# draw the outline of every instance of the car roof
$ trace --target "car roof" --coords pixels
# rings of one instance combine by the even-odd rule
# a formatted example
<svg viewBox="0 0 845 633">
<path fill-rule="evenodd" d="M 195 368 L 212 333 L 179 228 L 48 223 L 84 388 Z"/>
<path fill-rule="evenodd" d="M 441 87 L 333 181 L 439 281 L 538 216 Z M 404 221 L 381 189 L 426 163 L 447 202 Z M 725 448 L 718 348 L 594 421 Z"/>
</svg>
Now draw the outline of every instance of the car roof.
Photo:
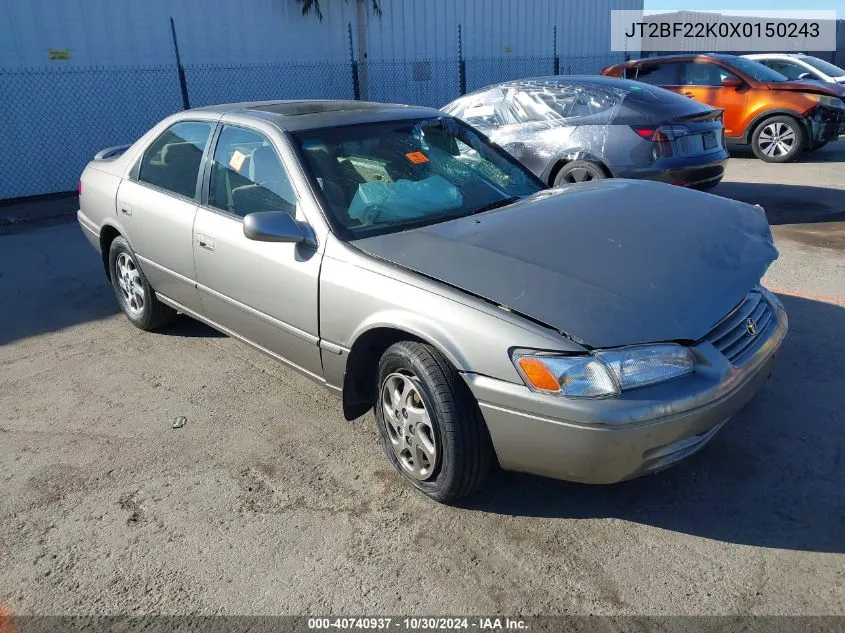
<svg viewBox="0 0 845 633">
<path fill-rule="evenodd" d="M 551 85 L 562 86 L 577 86 L 615 88 L 628 88 L 632 86 L 641 87 L 641 83 L 617 77 L 598 75 L 554 75 L 548 76 L 518 79 L 489 85 L 457 98 L 455 101 L 471 96 L 476 95 L 495 88 L 515 88 L 538 87 Z"/>
<path fill-rule="evenodd" d="M 808 57 L 808 55 L 801 53 L 758 53 L 754 54 L 750 54 L 742 55 L 744 57 L 752 59 L 769 58 L 795 58 Z"/>
<path fill-rule="evenodd" d="M 684 54 L 677 54 L 657 56 L 653 56 L 641 58 L 624 63 L 621 65 L 646 62 L 677 61 L 684 61 L 692 59 L 707 58 L 728 61 L 739 58 L 737 55 L 724 53 L 686 53 Z"/>
<path fill-rule="evenodd" d="M 394 120 L 425 118 L 444 116 L 438 109 L 424 107 L 351 100 L 277 100 L 273 101 L 247 102 L 212 105 L 185 111 L 186 116 L 198 111 L 225 114 L 235 114 L 270 121 L 286 131 L 300 131 L 354 124 Z"/>
</svg>

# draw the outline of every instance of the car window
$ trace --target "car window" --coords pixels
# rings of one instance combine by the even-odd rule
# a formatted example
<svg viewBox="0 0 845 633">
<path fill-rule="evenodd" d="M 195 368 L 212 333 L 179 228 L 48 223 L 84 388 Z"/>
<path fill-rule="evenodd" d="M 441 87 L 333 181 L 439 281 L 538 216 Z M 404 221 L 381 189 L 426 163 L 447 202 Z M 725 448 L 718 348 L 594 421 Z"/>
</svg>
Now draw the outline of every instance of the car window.
<svg viewBox="0 0 845 633">
<path fill-rule="evenodd" d="M 457 106 L 446 110 L 452 115 L 463 120 L 472 125 L 481 128 L 496 128 L 506 125 L 516 123 L 517 121 L 505 102 L 505 95 L 501 88 L 494 88 L 477 94 L 469 95 L 457 102 Z"/>
<path fill-rule="evenodd" d="M 212 122 L 179 122 L 170 127 L 151 144 L 143 154 L 139 167 L 138 180 L 184 196 L 193 198 L 195 194 L 198 174 L 205 146 L 212 130 Z"/>
<path fill-rule="evenodd" d="M 754 80 L 762 82 L 782 82 L 788 80 L 786 76 L 759 62 L 751 59 L 739 57 L 730 58 L 729 65 L 752 77 Z"/>
<path fill-rule="evenodd" d="M 682 85 L 689 86 L 701 86 L 720 87 L 725 78 L 735 76 L 715 64 L 703 62 L 687 62 L 683 64 L 683 74 Z"/>
<path fill-rule="evenodd" d="M 801 59 L 807 64 L 827 75 L 831 77 L 840 77 L 845 76 L 845 69 L 813 56 L 803 56 Z"/>
<path fill-rule="evenodd" d="M 464 216 L 538 192 L 544 188 L 543 184 L 514 159 L 487 141 L 471 128 L 450 117 L 431 118 L 334 127 L 292 133 L 304 158 L 305 170 L 321 191 L 334 227 L 346 240 Z"/>
<path fill-rule="evenodd" d="M 540 85 L 510 90 L 508 95 L 513 104 L 512 108 L 524 122 L 553 121 L 592 116 L 607 111 L 619 103 L 620 97 L 615 93 L 591 86 L 555 83 L 546 85 Z"/>
<path fill-rule="evenodd" d="M 807 73 L 811 74 L 815 76 L 812 72 L 800 65 L 791 61 L 778 59 L 770 59 L 768 60 L 757 60 L 761 63 L 783 75 L 791 80 L 795 80 L 799 79 L 800 75 Z"/>
<path fill-rule="evenodd" d="M 258 132 L 231 125 L 223 125 L 214 151 L 209 188 L 208 205 L 242 217 L 250 213 L 265 211 L 283 211 L 293 215 L 295 211 L 295 195 L 276 151 L 267 138 Z"/>
<path fill-rule="evenodd" d="M 639 66 L 637 70 L 636 80 L 654 85 L 658 85 L 662 86 L 669 85 L 679 85 L 679 63 L 673 62 L 671 63 L 664 63 L 644 64 Z"/>
</svg>

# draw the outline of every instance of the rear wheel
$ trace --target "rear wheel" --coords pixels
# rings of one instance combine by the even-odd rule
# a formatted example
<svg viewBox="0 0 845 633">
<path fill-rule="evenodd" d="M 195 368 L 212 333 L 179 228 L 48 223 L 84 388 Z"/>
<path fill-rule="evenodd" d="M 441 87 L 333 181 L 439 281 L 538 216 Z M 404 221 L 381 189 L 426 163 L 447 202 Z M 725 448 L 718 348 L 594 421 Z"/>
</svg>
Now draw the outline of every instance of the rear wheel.
<svg viewBox="0 0 845 633">
<path fill-rule="evenodd" d="M 416 488 L 438 502 L 449 503 L 471 494 L 483 485 L 491 467 L 493 453 L 489 435 L 477 404 L 463 380 L 440 353 L 429 345 L 412 341 L 401 341 L 386 349 L 379 363 L 378 386 L 375 414 L 386 455 L 395 468 Z"/>
<path fill-rule="evenodd" d="M 607 175 L 600 165 L 590 161 L 577 160 L 565 164 L 557 173 L 554 180 L 554 186 L 605 179 Z"/>
<path fill-rule="evenodd" d="M 128 242 L 121 235 L 112 240 L 109 252 L 109 263 L 111 282 L 121 309 L 133 325 L 145 331 L 154 330 L 170 322 L 176 315 L 176 311 L 159 301 L 150 285 L 137 263 L 137 259 Z"/>
<path fill-rule="evenodd" d="M 756 157 L 766 162 L 777 163 L 787 162 L 794 159 L 804 148 L 806 144 L 804 132 L 798 121 L 788 116 L 774 116 L 763 121 L 755 130 L 752 136 L 752 149 Z"/>
</svg>

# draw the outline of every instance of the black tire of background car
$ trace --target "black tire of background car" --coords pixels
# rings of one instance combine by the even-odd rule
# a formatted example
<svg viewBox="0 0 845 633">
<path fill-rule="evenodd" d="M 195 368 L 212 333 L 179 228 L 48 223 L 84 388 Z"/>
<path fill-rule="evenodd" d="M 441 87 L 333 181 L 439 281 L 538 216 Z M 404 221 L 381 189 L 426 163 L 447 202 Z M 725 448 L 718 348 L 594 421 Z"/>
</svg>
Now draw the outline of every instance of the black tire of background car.
<svg viewBox="0 0 845 633">
<path fill-rule="evenodd" d="M 178 313 L 174 309 L 164 304 L 158 300 L 152 288 L 137 263 L 137 258 L 125 238 L 118 236 L 112 241 L 109 251 L 109 267 L 112 286 L 120 306 L 125 315 L 131 323 L 140 329 L 146 331 L 156 330 L 172 321 Z M 126 253 L 130 256 L 138 271 L 144 293 L 144 307 L 140 314 L 135 316 L 127 309 L 126 302 L 120 290 L 115 270 L 115 263 L 120 253 Z"/>
<path fill-rule="evenodd" d="M 783 163 L 791 161 L 799 155 L 807 146 L 806 136 L 802 126 L 797 120 L 789 116 L 780 115 L 767 118 L 760 122 L 754 130 L 751 144 L 752 150 L 756 157 L 766 162 L 773 163 Z M 789 126 L 796 136 L 796 142 L 792 149 L 787 153 L 778 157 L 771 157 L 766 155 L 761 149 L 759 143 L 759 137 L 764 128 L 772 123 L 781 123 Z"/>
<path fill-rule="evenodd" d="M 588 182 L 594 180 L 598 180 L 607 178 L 607 174 L 601 166 L 595 162 L 582 160 L 576 160 L 565 164 L 557 173 L 554 179 L 553 186 L 558 186 L 564 184 L 569 184 L 575 182 Z"/>
<path fill-rule="evenodd" d="M 483 486 L 490 472 L 494 457 L 492 443 L 478 405 L 465 383 L 446 358 L 430 345 L 412 341 L 400 341 L 387 349 L 381 357 L 378 370 L 377 396 L 374 410 L 385 453 L 392 464 L 416 488 L 439 503 L 452 503 L 477 491 Z M 432 479 L 421 481 L 407 476 L 393 451 L 384 418 L 381 391 L 385 378 L 393 372 L 408 373 L 417 376 L 420 395 L 429 413 L 439 450 L 439 458 Z"/>
</svg>

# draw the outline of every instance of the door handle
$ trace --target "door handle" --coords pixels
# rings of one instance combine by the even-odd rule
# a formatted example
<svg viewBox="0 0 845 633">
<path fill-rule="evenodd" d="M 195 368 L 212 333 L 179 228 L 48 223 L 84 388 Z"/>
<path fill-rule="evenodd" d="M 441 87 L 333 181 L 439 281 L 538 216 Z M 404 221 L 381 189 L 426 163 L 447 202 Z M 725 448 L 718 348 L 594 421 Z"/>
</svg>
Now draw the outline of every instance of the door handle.
<svg viewBox="0 0 845 633">
<path fill-rule="evenodd" d="M 197 245 L 202 248 L 210 252 L 214 252 L 215 248 L 214 240 L 208 236 L 202 235 L 197 235 Z"/>
<path fill-rule="evenodd" d="M 684 96 L 691 98 L 695 97 L 694 96 L 694 93 L 690 92 L 683 92 Z"/>
</svg>

